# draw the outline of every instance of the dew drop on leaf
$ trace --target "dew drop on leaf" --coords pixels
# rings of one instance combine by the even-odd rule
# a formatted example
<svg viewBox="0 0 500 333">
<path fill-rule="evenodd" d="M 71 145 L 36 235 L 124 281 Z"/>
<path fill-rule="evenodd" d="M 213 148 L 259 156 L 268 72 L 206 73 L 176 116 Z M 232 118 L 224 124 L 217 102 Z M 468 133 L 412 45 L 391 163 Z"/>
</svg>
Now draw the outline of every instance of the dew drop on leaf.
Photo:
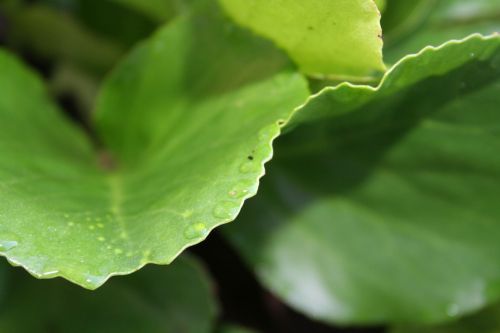
<svg viewBox="0 0 500 333">
<path fill-rule="evenodd" d="M 5 252 L 10 250 L 14 248 L 18 245 L 18 242 L 13 240 L 0 240 L 0 250 L 1 252 Z"/>
<path fill-rule="evenodd" d="M 258 139 L 261 141 L 270 141 L 276 133 L 278 128 L 279 127 L 275 124 L 272 124 L 272 125 L 265 127 L 259 131 L 258 135 Z"/>
<path fill-rule="evenodd" d="M 208 232 L 208 231 L 205 224 L 203 223 L 197 223 L 187 227 L 184 232 L 184 234 L 185 238 L 190 239 L 200 238 L 206 236 Z"/>
<path fill-rule="evenodd" d="M 229 196 L 233 198 L 240 198 L 244 197 L 249 194 L 250 190 L 251 189 L 253 185 L 253 181 L 249 180 L 245 180 L 247 181 L 242 181 L 238 182 L 234 187 L 233 186 L 229 192 Z"/>
<path fill-rule="evenodd" d="M 258 171 L 259 164 L 254 161 L 249 160 L 241 164 L 240 168 L 240 172 L 246 174 Z"/>
<path fill-rule="evenodd" d="M 216 218 L 227 219 L 233 218 L 237 213 L 239 208 L 239 204 L 235 202 L 229 201 L 224 201 L 218 204 L 215 206 L 213 213 Z"/>
</svg>

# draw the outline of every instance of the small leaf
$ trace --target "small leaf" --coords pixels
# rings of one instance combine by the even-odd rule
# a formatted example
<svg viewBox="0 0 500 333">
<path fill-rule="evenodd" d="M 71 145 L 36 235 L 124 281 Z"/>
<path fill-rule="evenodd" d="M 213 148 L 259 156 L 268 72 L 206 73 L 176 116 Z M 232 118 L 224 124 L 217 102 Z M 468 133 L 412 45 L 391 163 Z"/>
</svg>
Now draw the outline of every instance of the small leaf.
<svg viewBox="0 0 500 333">
<path fill-rule="evenodd" d="M 385 67 L 382 60 L 382 46 L 380 21 L 380 14 L 373 0 L 338 0 L 334 1 L 316 0 L 301 1 L 289 0 L 270 1 L 262 0 L 219 0 L 228 13 L 239 23 L 274 41 L 278 45 L 288 52 L 291 57 L 305 73 L 315 76 L 357 77 L 370 75 L 375 71 L 383 71 Z"/>
<path fill-rule="evenodd" d="M 427 48 L 415 56 L 408 56 L 391 68 L 378 88 L 345 84 L 327 88 L 309 100 L 291 121 L 297 128 L 279 140 L 271 169 L 257 197 L 246 206 L 236 225 L 224 229 L 229 237 L 256 271 L 265 285 L 296 308 L 315 318 L 334 323 L 438 322 L 476 310 L 500 298 L 500 290 L 495 288 L 500 280 L 500 213 L 498 202 L 500 195 L 500 111 L 500 37 L 483 37 L 476 35 L 461 42 L 453 41 L 438 48 Z"/>
<path fill-rule="evenodd" d="M 58 280 L 48 281 L 38 281 L 21 274 L 9 274 L 9 289 L 3 300 L 3 306 L 0 312 L 0 331 L 21 333 L 52 332 L 135 333 L 139 332 L 158 333 L 170 332 L 203 333 L 212 332 L 216 314 L 216 305 L 213 300 L 211 287 L 206 275 L 195 260 L 183 257 L 170 267 L 149 267 L 143 271 L 130 277 L 118 279 L 100 290 L 90 293 Z"/>
<path fill-rule="evenodd" d="M 283 69 L 288 63 L 271 45 L 232 25 L 215 9 L 207 7 L 196 14 L 184 17 L 164 28 L 130 54 L 104 84 L 95 115 L 99 132 L 110 151 L 101 153 L 101 168 L 98 162 L 98 155 L 85 135 L 69 123 L 47 98 L 40 82 L 10 55 L 0 52 L 0 207 L 0 251 L 11 263 L 25 267 L 32 274 L 41 278 L 61 276 L 87 288 L 97 288 L 113 275 L 128 274 L 149 263 L 168 264 L 187 247 L 203 240 L 212 229 L 235 218 L 245 200 L 256 193 L 259 178 L 264 174 L 264 165 L 272 156 L 272 142 L 285 122 L 308 95 L 307 84 L 300 75 Z"/>
</svg>

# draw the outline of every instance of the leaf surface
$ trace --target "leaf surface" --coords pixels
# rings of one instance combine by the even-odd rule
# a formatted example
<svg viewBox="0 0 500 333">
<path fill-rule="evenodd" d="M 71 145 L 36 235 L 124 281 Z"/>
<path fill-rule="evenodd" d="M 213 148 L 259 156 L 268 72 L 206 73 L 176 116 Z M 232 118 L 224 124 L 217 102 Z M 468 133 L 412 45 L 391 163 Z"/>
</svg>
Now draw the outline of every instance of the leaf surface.
<svg viewBox="0 0 500 333">
<path fill-rule="evenodd" d="M 383 53 L 387 62 L 395 62 L 405 55 L 417 52 L 424 47 L 430 45 L 436 46 L 452 39 L 461 39 L 473 33 L 481 33 L 486 35 L 496 32 L 500 32 L 500 3 L 496 0 L 430 0 L 404 1 L 392 0 L 387 4 L 383 19 L 385 48 Z"/>
<path fill-rule="evenodd" d="M 149 267 L 132 276 L 118 279 L 101 289 L 92 293 L 59 280 L 45 281 L 38 281 L 18 272 L 8 274 L 8 293 L 3 296 L 0 314 L 0 332 L 31 333 L 35 332 L 42 333 L 56 332 L 133 333 L 141 332 L 156 333 L 164 332 L 211 333 L 217 312 L 208 278 L 194 259 L 183 257 L 178 260 L 170 267 Z"/>
<path fill-rule="evenodd" d="M 315 318 L 334 323 L 439 322 L 477 309 L 500 298 L 500 242 L 500 207 L 497 202 L 500 195 L 500 109 L 500 38 L 475 35 L 461 42 L 450 42 L 439 48 L 427 48 L 417 55 L 406 57 L 387 73 L 378 88 L 345 84 L 325 89 L 311 99 L 294 117 L 291 125 L 299 126 L 278 141 L 275 158 L 258 197 L 249 203 L 235 225 L 224 229 L 230 239 L 254 268 L 264 284 L 294 307 Z"/>
<path fill-rule="evenodd" d="M 97 288 L 111 276 L 131 273 L 148 263 L 168 264 L 186 247 L 202 241 L 213 228 L 235 219 L 245 199 L 255 194 L 259 179 L 264 173 L 264 164 L 272 155 L 271 143 L 293 111 L 308 95 L 307 85 L 301 76 L 282 68 L 287 65 L 286 59 L 269 44 L 232 25 L 217 10 L 210 7 L 196 14 L 187 16 L 164 28 L 130 54 L 104 84 L 95 113 L 98 132 L 110 151 L 99 155 L 85 134 L 67 121 L 47 97 L 40 81 L 9 54 L 0 51 L 0 242 L 0 252 L 13 264 L 22 266 L 35 276 L 42 278 L 60 276 L 91 289 Z"/>
<path fill-rule="evenodd" d="M 228 13 L 239 23 L 272 40 L 287 52 L 305 73 L 321 77 L 325 76 L 348 77 L 367 76 L 376 71 L 383 71 L 385 67 L 382 60 L 382 46 L 380 22 L 380 14 L 373 0 L 339 0 L 335 1 L 315 0 L 304 1 L 286 0 L 273 1 L 259 0 L 218 0 Z"/>
</svg>

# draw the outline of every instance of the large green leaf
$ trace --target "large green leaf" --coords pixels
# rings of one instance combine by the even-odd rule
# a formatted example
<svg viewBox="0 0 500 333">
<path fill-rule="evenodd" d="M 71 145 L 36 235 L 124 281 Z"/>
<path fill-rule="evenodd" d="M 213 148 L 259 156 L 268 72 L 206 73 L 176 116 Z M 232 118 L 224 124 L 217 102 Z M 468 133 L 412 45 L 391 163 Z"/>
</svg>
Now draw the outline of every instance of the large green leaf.
<svg viewBox="0 0 500 333">
<path fill-rule="evenodd" d="M 452 39 L 461 39 L 472 33 L 478 33 L 489 34 L 495 32 L 500 32 L 500 1 L 494 0 L 390 0 L 387 5 L 383 20 L 386 46 L 384 55 L 387 61 L 393 62 L 410 53 L 414 53 L 428 45 L 438 45 Z"/>
<path fill-rule="evenodd" d="M 382 59 L 382 46 L 380 21 L 380 14 L 373 0 L 338 0 L 334 1 L 316 0 L 301 1 L 291 0 L 268 1 L 264 0 L 218 0 L 228 13 L 239 23 L 273 40 L 281 47 L 286 50 L 304 72 L 311 75 L 321 77 L 325 76 L 346 77 L 366 76 L 377 70 L 381 71 L 385 69 Z"/>
<path fill-rule="evenodd" d="M 416 56 L 408 56 L 391 69 L 377 88 L 344 84 L 324 90 L 312 98 L 292 120 L 292 125 L 300 126 L 278 141 L 275 158 L 258 197 L 249 203 L 235 225 L 225 228 L 227 235 L 256 271 L 265 285 L 297 309 L 323 321 L 349 323 L 375 323 L 389 321 L 437 322 L 472 311 L 500 297 L 500 204 L 500 153 L 500 36 L 485 38 L 475 35 L 462 42 L 450 42 L 439 48 L 427 48 Z"/>
<path fill-rule="evenodd" d="M 186 16 L 160 31 L 130 54 L 104 84 L 96 112 L 99 133 L 111 151 L 101 153 L 101 164 L 90 142 L 81 131 L 68 123 L 44 93 L 42 83 L 9 54 L 0 51 L 0 247 L 0 251 L 11 263 L 25 267 L 33 275 L 43 278 L 61 276 L 87 288 L 97 288 L 113 275 L 130 273 L 149 263 L 168 264 L 185 248 L 204 239 L 212 228 L 234 219 L 246 198 L 255 194 L 259 178 L 264 174 L 264 164 L 272 155 L 271 143 L 293 111 L 307 96 L 307 84 L 300 75 L 286 71 L 269 77 L 287 61 L 267 43 L 232 25 L 215 9 L 209 6 L 193 16 Z"/>
<path fill-rule="evenodd" d="M 8 275 L 9 281 L 8 293 L 4 296 L 0 310 L 0 331 L 22 333 L 81 333 L 135 333 L 139 332 L 158 333 L 212 333 L 217 307 L 212 299 L 211 285 L 201 268 L 193 259 L 181 258 L 170 267 L 150 267 L 133 276 L 118 279 L 101 289 L 92 293 L 59 280 L 39 281 L 17 273 Z"/>
<path fill-rule="evenodd" d="M 454 323 L 428 327 L 424 326 L 417 326 L 411 327 L 403 326 L 392 330 L 391 333 L 500 333 L 500 306 L 496 305 L 481 312 L 464 318 Z"/>
</svg>

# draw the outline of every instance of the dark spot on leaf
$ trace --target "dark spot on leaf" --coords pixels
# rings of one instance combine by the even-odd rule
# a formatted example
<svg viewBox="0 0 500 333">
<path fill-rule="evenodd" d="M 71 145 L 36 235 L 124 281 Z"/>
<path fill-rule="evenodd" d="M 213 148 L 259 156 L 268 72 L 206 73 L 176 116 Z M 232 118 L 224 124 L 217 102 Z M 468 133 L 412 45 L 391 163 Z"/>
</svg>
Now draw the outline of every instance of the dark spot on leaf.
<svg viewBox="0 0 500 333">
<path fill-rule="evenodd" d="M 247 160 L 252 160 L 255 158 L 251 155 L 250 154 L 247 158 L 249 159 Z"/>
<path fill-rule="evenodd" d="M 115 170 L 117 168 L 117 164 L 116 160 L 112 155 L 110 152 L 104 150 L 99 152 L 98 159 L 99 166 L 104 170 L 109 171 Z"/>
</svg>

